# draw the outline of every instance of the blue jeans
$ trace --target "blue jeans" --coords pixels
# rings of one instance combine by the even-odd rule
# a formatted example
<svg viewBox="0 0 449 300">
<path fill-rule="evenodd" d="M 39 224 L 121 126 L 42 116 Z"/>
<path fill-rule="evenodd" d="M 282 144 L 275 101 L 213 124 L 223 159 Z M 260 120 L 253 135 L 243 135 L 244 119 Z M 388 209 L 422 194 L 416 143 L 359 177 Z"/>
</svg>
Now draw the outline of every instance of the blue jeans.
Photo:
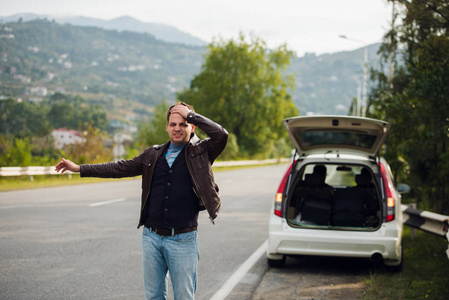
<svg viewBox="0 0 449 300">
<path fill-rule="evenodd" d="M 174 300 L 183 300 L 194 299 L 197 283 L 197 267 L 199 258 L 198 235 L 197 231 L 189 232 L 172 236 L 161 236 L 144 226 L 142 238 L 143 273 L 145 296 L 145 300 L 165 300 L 167 293 L 168 277 L 167 270 L 170 276 L 173 287 Z"/>
</svg>

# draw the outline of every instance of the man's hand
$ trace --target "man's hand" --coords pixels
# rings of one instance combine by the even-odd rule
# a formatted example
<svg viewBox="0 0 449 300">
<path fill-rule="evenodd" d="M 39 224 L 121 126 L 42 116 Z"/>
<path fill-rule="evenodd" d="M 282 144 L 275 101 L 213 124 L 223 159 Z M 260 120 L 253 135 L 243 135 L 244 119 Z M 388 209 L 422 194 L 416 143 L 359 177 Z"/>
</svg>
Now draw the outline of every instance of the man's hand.
<svg viewBox="0 0 449 300">
<path fill-rule="evenodd" d="M 80 172 L 80 166 L 76 164 L 69 160 L 67 160 L 63 158 L 56 166 L 55 169 L 56 172 L 60 172 L 60 170 L 62 175 L 66 170 L 77 173 Z"/>
<path fill-rule="evenodd" d="M 184 105 L 180 104 L 178 104 L 171 108 L 170 112 L 173 114 L 178 113 L 176 114 L 180 114 L 184 119 L 187 119 L 187 115 L 192 111 L 189 108 Z"/>
</svg>

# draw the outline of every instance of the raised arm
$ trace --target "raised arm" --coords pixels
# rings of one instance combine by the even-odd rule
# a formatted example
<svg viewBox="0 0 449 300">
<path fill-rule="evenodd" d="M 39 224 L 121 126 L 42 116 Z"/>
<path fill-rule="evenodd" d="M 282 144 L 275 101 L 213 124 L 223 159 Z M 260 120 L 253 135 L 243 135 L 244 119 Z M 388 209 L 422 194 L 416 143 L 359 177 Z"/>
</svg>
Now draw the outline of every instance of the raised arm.
<svg viewBox="0 0 449 300">
<path fill-rule="evenodd" d="M 228 137 L 228 132 L 219 124 L 195 112 L 192 111 L 187 114 L 187 122 L 188 122 L 196 126 L 205 132 L 209 137 L 203 141 L 207 143 L 207 149 L 212 164 L 222 151 L 223 151 L 226 146 Z"/>
</svg>

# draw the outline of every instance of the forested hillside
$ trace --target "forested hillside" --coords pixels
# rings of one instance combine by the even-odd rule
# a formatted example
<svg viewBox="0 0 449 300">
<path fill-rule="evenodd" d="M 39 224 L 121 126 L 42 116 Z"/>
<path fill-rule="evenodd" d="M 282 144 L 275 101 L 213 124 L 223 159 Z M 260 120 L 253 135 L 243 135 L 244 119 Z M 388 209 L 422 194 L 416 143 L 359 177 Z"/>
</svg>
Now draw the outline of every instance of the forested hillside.
<svg viewBox="0 0 449 300">
<path fill-rule="evenodd" d="M 56 92 L 71 95 L 79 95 L 89 103 L 98 104 L 107 110 L 109 119 L 132 123 L 150 113 L 154 106 L 162 101 L 174 101 L 177 92 L 190 85 L 192 78 L 200 72 L 206 48 L 181 44 L 163 42 L 146 33 L 139 33 L 69 25 L 63 25 L 47 20 L 36 20 L 28 22 L 14 22 L 0 25 L 0 96 L 17 98 L 37 101 Z M 363 49 L 355 51 L 316 56 L 311 54 L 293 59 L 288 72 L 295 75 L 295 89 L 292 93 L 293 99 L 302 114 L 311 113 L 346 114 L 361 81 L 363 60 Z M 377 61 L 376 52 L 379 46 L 373 44 L 370 48 L 370 63 Z"/>
<path fill-rule="evenodd" d="M 187 86 L 193 75 L 199 71 L 205 48 L 166 43 L 156 40 L 152 35 L 129 32 L 121 32 L 90 27 L 83 27 L 68 25 L 62 25 L 44 20 L 23 23 L 9 23 L 1 26 L 0 37 L 0 77 L 1 81 L 0 94 L 4 96 L 11 96 L 25 100 L 37 100 L 46 94 L 57 92 L 80 95 L 89 102 L 98 103 L 109 111 L 110 117 L 129 120 L 148 113 L 151 107 L 165 99 L 175 99 L 175 92 Z"/>
<path fill-rule="evenodd" d="M 293 93 L 293 100 L 296 104 L 302 116 L 309 112 L 316 114 L 333 114 L 344 115 L 348 114 L 351 102 L 357 95 L 358 89 L 362 87 L 363 68 L 364 58 L 364 48 L 357 49 L 359 50 L 334 53 L 317 56 L 313 54 L 307 54 L 302 57 L 298 57 L 292 61 L 290 71 L 295 74 L 295 90 Z M 377 54 L 380 44 L 368 45 L 368 68 L 375 66 L 378 67 L 379 62 L 379 58 Z M 371 84 L 368 79 L 368 91 Z"/>
</svg>

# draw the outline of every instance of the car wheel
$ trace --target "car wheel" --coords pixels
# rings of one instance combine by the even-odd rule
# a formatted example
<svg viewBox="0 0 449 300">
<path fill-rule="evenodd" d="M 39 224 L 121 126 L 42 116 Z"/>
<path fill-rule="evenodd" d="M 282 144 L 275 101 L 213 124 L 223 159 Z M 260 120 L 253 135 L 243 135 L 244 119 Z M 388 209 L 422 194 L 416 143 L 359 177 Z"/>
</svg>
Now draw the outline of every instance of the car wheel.
<svg viewBox="0 0 449 300">
<path fill-rule="evenodd" d="M 397 264 L 392 265 L 390 264 L 385 266 L 387 270 L 387 271 L 392 272 L 401 272 L 403 267 L 403 249 L 401 244 L 401 252 L 400 259 L 399 259 Z"/>
<path fill-rule="evenodd" d="M 280 268 L 285 266 L 285 263 L 286 259 L 285 255 L 281 257 L 283 258 L 279 260 L 276 260 L 267 258 L 268 264 L 271 267 L 276 268 Z"/>
</svg>

